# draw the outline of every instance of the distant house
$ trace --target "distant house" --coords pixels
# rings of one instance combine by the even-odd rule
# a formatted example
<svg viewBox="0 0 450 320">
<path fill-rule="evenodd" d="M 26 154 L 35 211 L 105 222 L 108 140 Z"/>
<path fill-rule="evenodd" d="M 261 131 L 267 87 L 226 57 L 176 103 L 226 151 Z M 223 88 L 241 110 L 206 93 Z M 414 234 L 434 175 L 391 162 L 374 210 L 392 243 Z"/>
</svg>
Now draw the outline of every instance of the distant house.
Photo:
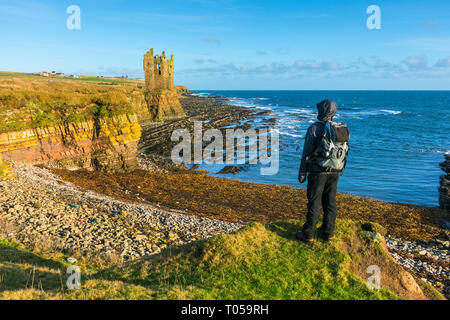
<svg viewBox="0 0 450 320">
<path fill-rule="evenodd" d="M 80 78 L 80 76 L 78 75 L 70 75 L 70 77 L 75 78 Z"/>
<path fill-rule="evenodd" d="M 38 75 L 45 77 L 49 77 L 49 73 L 47 72 L 40 72 Z"/>
</svg>

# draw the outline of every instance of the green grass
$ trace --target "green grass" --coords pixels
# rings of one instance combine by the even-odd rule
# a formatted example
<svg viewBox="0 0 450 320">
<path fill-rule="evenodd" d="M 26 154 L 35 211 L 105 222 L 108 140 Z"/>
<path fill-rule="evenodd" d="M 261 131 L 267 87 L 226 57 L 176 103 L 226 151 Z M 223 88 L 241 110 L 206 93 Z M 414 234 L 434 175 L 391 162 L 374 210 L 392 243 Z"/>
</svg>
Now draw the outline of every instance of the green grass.
<svg viewBox="0 0 450 320">
<path fill-rule="evenodd" d="M 133 79 L 111 78 L 103 78 L 91 76 L 82 76 L 78 78 L 74 78 L 69 76 L 47 77 L 42 77 L 42 76 L 29 73 L 24 73 L 10 72 L 0 71 L 0 77 L 17 77 L 37 79 L 48 80 L 69 80 L 85 82 L 96 82 L 96 84 L 104 84 L 108 85 L 119 84 L 143 84 L 142 80 Z"/>
<path fill-rule="evenodd" d="M 337 227 L 337 239 L 330 243 L 319 241 L 313 244 L 300 243 L 294 239 L 294 233 L 302 224 L 298 221 L 292 221 L 267 224 L 253 223 L 233 234 L 216 236 L 208 240 L 202 240 L 186 245 L 168 249 L 157 255 L 121 266 L 106 268 L 79 259 L 82 270 L 82 289 L 68 292 L 65 288 L 65 269 L 68 265 L 62 262 L 62 255 L 48 255 L 30 252 L 20 246 L 4 241 L 0 242 L 0 298 L 7 299 L 400 299 L 398 295 L 390 291 L 383 289 L 373 291 L 368 289 L 364 281 L 351 272 L 350 263 L 351 257 L 340 248 L 343 241 L 347 241 L 358 234 L 353 227 L 355 223 L 348 220 L 340 220 Z M 35 265 L 33 286 L 30 285 Z M 364 256 L 354 257 L 352 259 L 364 259 Z"/>
<path fill-rule="evenodd" d="M 100 116 L 110 117 L 115 115 L 137 113 L 141 112 L 145 107 L 144 92 L 133 83 L 125 81 L 123 85 L 113 79 L 102 79 L 92 78 L 100 81 L 101 85 L 86 81 L 91 78 L 47 78 L 28 75 L 13 76 L 13 74 L 3 73 L 8 76 L 0 77 L 0 133 L 19 130 L 60 125 L 94 119 Z"/>
<path fill-rule="evenodd" d="M 26 76 L 37 77 L 31 74 L 28 75 L 28 74 L 21 73 L 7 72 L 0 71 L 0 77 L 21 77 Z"/>
<path fill-rule="evenodd" d="M 71 77 L 62 77 L 61 79 L 77 81 L 95 82 L 98 84 L 114 85 L 117 84 L 132 84 L 130 83 L 142 84 L 142 81 L 140 81 L 132 79 L 112 79 L 108 78 L 88 77 L 73 78 Z"/>
<path fill-rule="evenodd" d="M 3 179 L 8 177 L 10 173 L 9 172 L 10 168 L 11 168 L 10 164 L 2 160 L 0 156 L 0 182 Z"/>
<path fill-rule="evenodd" d="M 329 299 L 393 299 L 398 298 L 395 294 L 385 290 L 375 291 L 369 290 L 364 283 L 348 270 L 349 256 L 337 249 L 336 243 L 318 242 L 314 244 L 303 244 L 293 239 L 293 234 L 301 226 L 295 222 L 266 224 L 254 223 L 233 235 L 219 235 L 207 241 L 200 241 L 187 248 L 178 248 L 151 259 L 122 268 L 116 268 L 103 273 L 107 279 L 127 281 L 133 284 L 151 288 L 155 291 L 155 297 L 159 299 Z M 341 225 L 341 232 L 346 226 Z"/>
</svg>

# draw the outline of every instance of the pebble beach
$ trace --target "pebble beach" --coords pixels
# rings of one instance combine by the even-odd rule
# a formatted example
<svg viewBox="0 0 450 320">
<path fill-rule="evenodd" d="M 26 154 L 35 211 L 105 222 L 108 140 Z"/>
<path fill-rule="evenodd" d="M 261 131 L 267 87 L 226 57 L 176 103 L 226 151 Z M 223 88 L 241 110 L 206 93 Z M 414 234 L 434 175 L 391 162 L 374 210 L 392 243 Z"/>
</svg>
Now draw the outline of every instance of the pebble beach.
<svg viewBox="0 0 450 320">
<path fill-rule="evenodd" d="M 186 243 L 194 240 L 207 238 L 219 233 L 228 233 L 242 227 L 238 224 L 200 217 L 188 216 L 177 210 L 167 210 L 144 204 L 132 204 L 123 202 L 76 187 L 70 183 L 63 181 L 45 169 L 30 165 L 15 164 L 14 173 L 16 178 L 0 182 L 1 205 L 0 210 L 0 233 L 3 238 L 23 244 L 29 247 L 37 247 L 44 251 L 60 251 L 67 254 L 83 256 L 102 256 L 105 260 L 125 261 L 157 253 L 168 246 Z"/>
</svg>

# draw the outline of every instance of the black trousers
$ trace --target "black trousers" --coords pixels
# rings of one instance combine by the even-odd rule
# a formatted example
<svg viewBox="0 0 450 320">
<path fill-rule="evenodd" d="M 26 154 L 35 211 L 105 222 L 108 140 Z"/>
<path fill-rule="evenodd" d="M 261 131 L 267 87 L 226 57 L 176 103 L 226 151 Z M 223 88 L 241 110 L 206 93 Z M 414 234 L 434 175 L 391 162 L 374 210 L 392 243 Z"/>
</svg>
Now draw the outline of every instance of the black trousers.
<svg viewBox="0 0 450 320">
<path fill-rule="evenodd" d="M 305 238 L 313 238 L 315 234 L 316 226 L 319 217 L 320 207 L 322 205 L 324 213 L 323 223 L 321 228 L 325 236 L 329 237 L 334 235 L 335 222 L 337 215 L 337 207 L 336 200 L 337 186 L 339 177 L 339 173 L 326 173 L 318 174 L 310 173 L 308 176 L 307 195 L 308 201 L 308 209 L 306 218 L 306 222 L 303 226 L 302 230 Z"/>
</svg>

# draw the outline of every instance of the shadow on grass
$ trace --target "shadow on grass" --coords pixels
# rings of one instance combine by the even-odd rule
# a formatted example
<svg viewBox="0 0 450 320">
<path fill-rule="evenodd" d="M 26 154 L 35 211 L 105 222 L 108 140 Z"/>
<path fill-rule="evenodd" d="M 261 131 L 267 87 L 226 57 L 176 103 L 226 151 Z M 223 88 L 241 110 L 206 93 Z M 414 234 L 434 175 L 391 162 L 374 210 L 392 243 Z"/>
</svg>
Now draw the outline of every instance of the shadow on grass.
<svg viewBox="0 0 450 320">
<path fill-rule="evenodd" d="M 303 224 L 303 222 L 298 220 L 287 220 L 289 221 L 276 222 L 269 224 L 265 224 L 265 226 L 268 230 L 277 234 L 280 236 L 289 240 L 296 240 L 295 235 L 296 232 L 300 230 Z"/>
<path fill-rule="evenodd" d="M 41 257 L 33 253 L 17 249 L 17 247 L 13 245 L 6 245 L 0 243 L 0 263 L 6 262 L 22 264 L 26 264 L 37 265 L 54 269 L 62 269 L 66 266 L 61 262 L 59 262 Z"/>
<path fill-rule="evenodd" d="M 66 280 L 65 269 L 64 264 L 44 258 L 32 253 L 20 250 L 16 246 L 7 244 L 0 244 L 0 292 L 7 291 L 13 291 L 31 288 L 47 290 L 54 290 L 61 289 Z"/>
</svg>

